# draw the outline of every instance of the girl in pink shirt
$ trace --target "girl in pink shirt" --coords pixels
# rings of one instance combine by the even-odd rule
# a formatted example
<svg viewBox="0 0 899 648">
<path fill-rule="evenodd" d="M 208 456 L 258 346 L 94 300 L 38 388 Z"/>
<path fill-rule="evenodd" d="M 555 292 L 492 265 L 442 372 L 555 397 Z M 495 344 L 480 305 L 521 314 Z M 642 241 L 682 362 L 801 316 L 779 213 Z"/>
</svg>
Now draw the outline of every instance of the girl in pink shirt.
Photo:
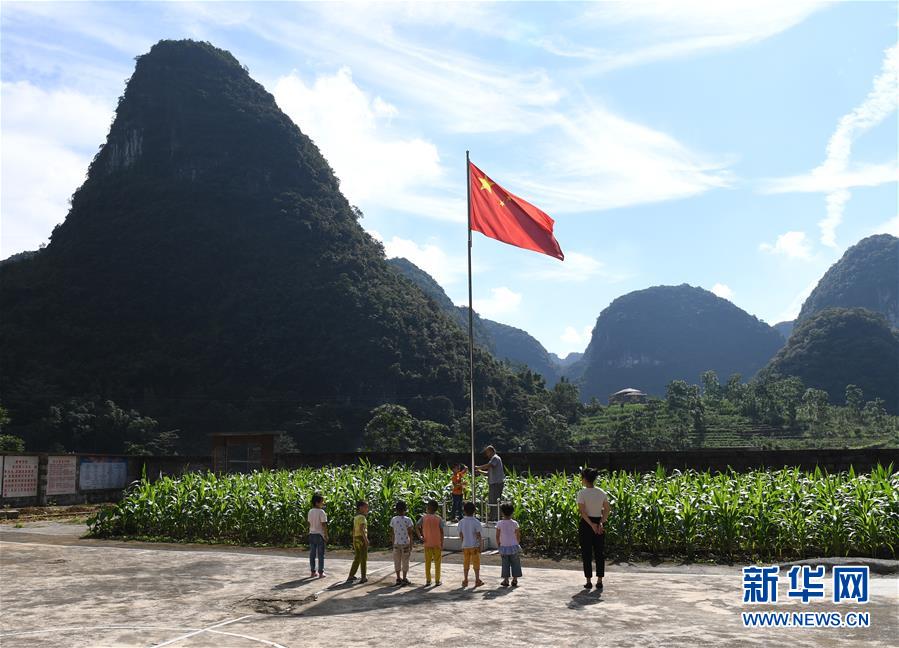
<svg viewBox="0 0 899 648">
<path fill-rule="evenodd" d="M 511 518 L 515 509 L 512 504 L 504 501 L 499 508 L 503 518 L 496 523 L 496 538 L 502 562 L 502 575 L 501 587 L 509 587 L 509 576 L 512 576 L 511 587 L 518 587 L 518 578 L 522 576 L 520 557 L 520 530 L 518 522 Z"/>
</svg>

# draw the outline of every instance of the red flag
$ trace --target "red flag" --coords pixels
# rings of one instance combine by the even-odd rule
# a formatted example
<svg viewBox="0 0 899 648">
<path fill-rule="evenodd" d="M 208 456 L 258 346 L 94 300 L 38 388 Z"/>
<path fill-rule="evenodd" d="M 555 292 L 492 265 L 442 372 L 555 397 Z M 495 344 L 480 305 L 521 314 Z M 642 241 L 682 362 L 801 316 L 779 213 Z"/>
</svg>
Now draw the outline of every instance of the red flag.
<svg viewBox="0 0 899 648">
<path fill-rule="evenodd" d="M 469 162 L 470 228 L 494 239 L 519 247 L 543 253 L 561 260 L 565 258 L 553 234 L 554 221 L 543 211 L 520 198 L 510 193 L 494 182 L 472 163 Z"/>
</svg>

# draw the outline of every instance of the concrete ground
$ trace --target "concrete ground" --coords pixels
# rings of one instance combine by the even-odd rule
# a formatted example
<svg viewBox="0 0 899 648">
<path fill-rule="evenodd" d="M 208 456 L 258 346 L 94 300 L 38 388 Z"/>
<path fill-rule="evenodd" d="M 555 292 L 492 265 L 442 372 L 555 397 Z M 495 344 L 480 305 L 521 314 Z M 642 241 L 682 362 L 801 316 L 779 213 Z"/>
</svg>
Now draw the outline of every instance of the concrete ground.
<svg viewBox="0 0 899 648">
<path fill-rule="evenodd" d="M 895 575 L 870 577 L 871 602 L 866 605 L 785 602 L 776 606 L 743 606 L 740 566 L 687 566 L 609 565 L 603 595 L 582 590 L 583 577 L 575 562 L 546 567 L 547 561 L 525 561 L 520 588 L 499 588 L 498 556 L 483 556 L 485 587 L 461 589 L 461 567 L 454 556 L 445 557 L 442 587 L 425 589 L 421 550 L 414 552 L 409 587 L 395 588 L 391 563 L 378 553 L 369 562 L 370 583 L 349 587 L 341 584 L 350 567 L 347 552 L 328 552 L 325 579 L 308 580 L 308 564 L 304 551 L 130 543 L 78 539 L 84 526 L 54 522 L 33 522 L 17 527 L 0 524 L 0 644 L 3 648 L 41 646 L 163 646 L 228 648 L 242 646 L 391 646 L 395 645 L 462 646 L 769 646 L 788 642 L 793 646 L 895 646 L 899 630 L 899 580 Z M 755 609 L 784 611 L 869 611 L 870 628 L 750 629 L 742 626 L 740 613 Z M 786 599 L 786 583 L 781 583 L 781 599 Z"/>
</svg>

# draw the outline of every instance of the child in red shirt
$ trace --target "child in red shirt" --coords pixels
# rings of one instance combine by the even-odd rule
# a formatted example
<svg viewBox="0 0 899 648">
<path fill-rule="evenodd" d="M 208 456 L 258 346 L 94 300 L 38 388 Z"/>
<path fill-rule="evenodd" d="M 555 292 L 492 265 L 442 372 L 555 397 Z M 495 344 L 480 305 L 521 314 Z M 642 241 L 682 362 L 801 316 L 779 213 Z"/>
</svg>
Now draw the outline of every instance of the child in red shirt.
<svg viewBox="0 0 899 648">
<path fill-rule="evenodd" d="M 453 466 L 452 481 L 452 516 L 453 522 L 457 522 L 462 518 L 463 514 L 464 480 L 468 470 L 461 464 L 458 463 Z"/>
</svg>

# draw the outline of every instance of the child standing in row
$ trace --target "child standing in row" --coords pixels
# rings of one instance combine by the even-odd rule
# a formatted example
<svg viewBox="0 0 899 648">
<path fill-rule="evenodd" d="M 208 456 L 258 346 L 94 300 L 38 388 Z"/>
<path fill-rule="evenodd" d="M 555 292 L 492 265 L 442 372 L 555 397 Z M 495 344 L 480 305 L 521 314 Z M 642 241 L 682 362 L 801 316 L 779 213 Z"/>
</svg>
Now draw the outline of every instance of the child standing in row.
<svg viewBox="0 0 899 648">
<path fill-rule="evenodd" d="M 408 505 L 403 501 L 398 501 L 395 507 L 396 515 L 390 519 L 390 538 L 393 548 L 394 565 L 396 574 L 396 586 L 409 584 L 407 577 L 409 566 L 409 560 L 412 548 L 414 525 L 412 521 L 406 514 Z"/>
<path fill-rule="evenodd" d="M 514 510 L 513 504 L 505 502 L 500 505 L 500 510 L 503 519 L 496 523 L 496 539 L 502 563 L 501 572 L 501 587 L 509 587 L 509 575 L 512 579 L 511 584 L 513 588 L 518 586 L 518 578 L 522 576 L 520 557 L 520 531 L 519 524 L 512 517 Z"/>
<path fill-rule="evenodd" d="M 425 563 L 426 586 L 431 586 L 431 565 L 434 564 L 436 586 L 441 585 L 441 563 L 444 540 L 445 521 L 436 513 L 439 504 L 434 500 L 428 500 L 426 507 L 426 514 L 418 521 L 418 532 L 423 539 Z"/>
<path fill-rule="evenodd" d="M 475 587 L 484 585 L 479 576 L 480 566 L 480 557 L 482 542 L 482 524 L 474 515 L 476 508 L 474 502 L 466 502 L 463 507 L 464 515 L 458 526 L 458 530 L 463 550 L 464 578 L 461 586 L 468 587 L 468 577 L 470 568 L 473 567 L 475 576 Z"/>
<path fill-rule="evenodd" d="M 463 515 L 464 482 L 467 470 L 460 462 L 453 465 L 453 470 L 451 479 L 452 485 L 452 518 L 453 522 L 458 522 Z"/>
<path fill-rule="evenodd" d="M 353 520 L 353 543 L 354 557 L 347 583 L 353 583 L 356 579 L 356 575 L 357 568 L 361 570 L 360 584 L 367 582 L 366 572 L 367 570 L 367 557 L 369 542 L 367 532 L 367 514 L 369 510 L 368 504 L 363 500 L 358 500 L 356 507 L 357 513 Z"/>
<path fill-rule="evenodd" d="M 324 503 L 324 497 L 319 493 L 314 493 L 311 500 L 312 508 L 308 511 L 310 562 L 311 578 L 324 577 L 324 560 L 325 546 L 327 542 L 327 515 L 323 509 Z M 316 556 L 318 561 L 318 571 L 316 575 Z"/>
</svg>

